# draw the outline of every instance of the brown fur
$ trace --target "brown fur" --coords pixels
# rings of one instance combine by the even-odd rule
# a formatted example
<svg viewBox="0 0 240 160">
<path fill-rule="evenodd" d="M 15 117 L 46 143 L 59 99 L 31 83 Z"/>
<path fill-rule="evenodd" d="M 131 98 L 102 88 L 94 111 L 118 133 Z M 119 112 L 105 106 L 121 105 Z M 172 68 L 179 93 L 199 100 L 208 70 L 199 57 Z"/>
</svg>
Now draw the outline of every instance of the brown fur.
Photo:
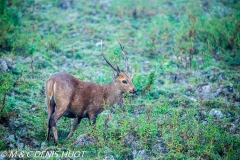
<svg viewBox="0 0 240 160">
<path fill-rule="evenodd" d="M 74 131 L 82 118 L 88 118 L 95 123 L 97 115 L 103 111 L 105 106 L 108 105 L 112 106 L 114 103 L 118 102 L 121 98 L 123 93 L 133 93 L 136 91 L 134 86 L 131 80 L 129 72 L 119 72 L 115 79 L 109 83 L 102 85 L 91 82 L 86 82 L 79 80 L 70 74 L 66 73 L 59 72 L 52 75 L 47 79 L 45 86 L 46 98 L 47 102 L 48 118 L 48 122 L 47 141 L 50 137 L 50 129 L 54 130 L 53 131 L 54 137 L 54 141 L 57 142 L 58 140 L 56 125 L 57 120 L 64 116 L 71 118 L 75 118 L 73 126 L 68 136 L 71 137 Z M 124 79 L 128 84 L 122 83 Z"/>
</svg>

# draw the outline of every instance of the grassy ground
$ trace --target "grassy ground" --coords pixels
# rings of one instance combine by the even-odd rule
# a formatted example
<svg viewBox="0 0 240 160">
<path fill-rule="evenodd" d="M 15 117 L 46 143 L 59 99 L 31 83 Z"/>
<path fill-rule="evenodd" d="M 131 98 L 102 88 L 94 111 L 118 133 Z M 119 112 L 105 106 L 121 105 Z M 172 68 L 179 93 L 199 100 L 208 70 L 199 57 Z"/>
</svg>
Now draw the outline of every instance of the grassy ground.
<svg viewBox="0 0 240 160">
<path fill-rule="evenodd" d="M 116 1 L 112 0 L 92 1 L 63 0 L 21 1 L 6 1 L 5 11 L 1 16 L 0 48 L 1 64 L 8 58 L 8 71 L 1 73 L 0 147 L 0 151 L 13 150 L 28 152 L 33 150 L 44 151 L 56 151 L 60 154 L 67 151 L 82 151 L 84 159 L 157 159 L 161 158 L 170 159 L 238 159 L 240 155 L 240 140 L 239 136 L 240 110 L 240 74 L 239 70 L 240 62 L 239 50 L 240 46 L 240 3 L 236 1 L 215 0 L 211 1 L 206 0 L 184 1 L 156 0 Z M 89 125 L 88 120 L 83 120 L 71 139 L 66 139 L 72 120 L 63 117 L 57 122 L 60 144 L 56 147 L 51 140 L 48 144 L 45 140 L 47 125 L 44 85 L 46 79 L 55 72 L 62 71 L 68 72 L 85 81 L 91 81 L 103 84 L 112 80 L 113 72 L 101 56 L 100 43 L 102 38 L 104 43 L 104 51 L 108 58 L 123 69 L 124 63 L 117 40 L 121 41 L 126 50 L 131 72 L 134 73 L 133 82 L 138 90 L 138 96 L 125 95 L 125 103 L 121 107 L 115 106 L 107 109 L 99 115 L 95 128 Z M 9 65 L 11 61 L 15 65 Z"/>
</svg>

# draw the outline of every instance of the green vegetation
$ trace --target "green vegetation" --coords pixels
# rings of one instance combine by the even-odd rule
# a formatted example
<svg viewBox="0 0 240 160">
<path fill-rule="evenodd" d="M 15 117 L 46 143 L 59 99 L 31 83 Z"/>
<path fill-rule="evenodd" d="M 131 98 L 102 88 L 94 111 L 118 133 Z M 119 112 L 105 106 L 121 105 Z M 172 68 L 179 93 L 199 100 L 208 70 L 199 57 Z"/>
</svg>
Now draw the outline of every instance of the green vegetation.
<svg viewBox="0 0 240 160">
<path fill-rule="evenodd" d="M 239 134 L 240 108 L 240 2 L 223 0 L 174 0 L 154 0 L 146 1 L 142 0 L 128 1 L 107 0 L 97 1 L 33 0 L 29 1 L 7 0 L 2 0 L 0 8 L 0 65 L 1 69 L 0 82 L 0 151 L 12 150 L 25 151 L 56 151 L 60 153 L 68 151 L 78 151 L 85 152 L 83 159 L 219 159 L 238 159 L 240 155 L 240 139 Z M 104 42 L 103 50 L 107 57 L 114 63 L 124 70 L 124 61 L 117 39 L 123 44 L 133 76 L 133 82 L 138 90 L 138 96 L 126 95 L 122 107 L 116 106 L 108 108 L 98 116 L 95 128 L 85 118 L 79 125 L 72 138 L 66 139 L 67 135 L 72 124 L 72 120 L 62 117 L 57 124 L 60 144 L 55 146 L 52 139 L 49 143 L 45 141 L 47 126 L 47 116 L 44 89 L 45 80 L 52 74 L 59 71 L 68 72 L 85 81 L 92 81 L 102 84 L 111 81 L 114 73 L 101 56 L 100 39 Z"/>
</svg>

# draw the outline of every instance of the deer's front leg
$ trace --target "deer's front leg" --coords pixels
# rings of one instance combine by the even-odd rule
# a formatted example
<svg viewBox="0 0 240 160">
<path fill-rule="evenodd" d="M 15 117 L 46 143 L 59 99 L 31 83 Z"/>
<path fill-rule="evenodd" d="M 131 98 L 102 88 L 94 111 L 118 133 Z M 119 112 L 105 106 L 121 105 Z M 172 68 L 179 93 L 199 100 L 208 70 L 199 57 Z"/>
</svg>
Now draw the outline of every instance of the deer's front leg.
<svg viewBox="0 0 240 160">
<path fill-rule="evenodd" d="M 95 125 L 96 121 L 96 116 L 94 115 L 90 117 L 89 118 L 89 119 L 91 123 L 91 124 Z"/>
<path fill-rule="evenodd" d="M 77 126 L 80 122 L 82 118 L 78 117 L 74 119 L 73 126 L 67 138 L 69 138 L 74 134 L 72 133 L 76 130 Z"/>
</svg>

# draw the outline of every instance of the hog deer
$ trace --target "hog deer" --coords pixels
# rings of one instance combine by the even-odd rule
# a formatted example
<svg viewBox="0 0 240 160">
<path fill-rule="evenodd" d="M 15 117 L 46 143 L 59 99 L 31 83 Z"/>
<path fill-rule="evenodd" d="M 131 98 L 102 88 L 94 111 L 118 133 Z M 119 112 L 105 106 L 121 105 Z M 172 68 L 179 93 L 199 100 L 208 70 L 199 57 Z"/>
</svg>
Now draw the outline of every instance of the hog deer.
<svg viewBox="0 0 240 160">
<path fill-rule="evenodd" d="M 45 87 L 46 99 L 47 103 L 48 121 L 48 125 L 47 136 L 46 138 L 49 142 L 50 136 L 50 131 L 52 128 L 54 138 L 54 142 L 57 143 L 58 137 L 56 126 L 57 121 L 63 116 L 70 118 L 75 118 L 74 121 L 73 126 L 69 133 L 68 138 L 70 138 L 77 126 L 80 122 L 82 118 L 87 118 L 94 123 L 95 123 L 97 115 L 102 112 L 107 105 L 112 106 L 114 103 L 119 102 L 122 97 L 123 93 L 128 93 L 132 94 L 136 93 L 136 89 L 132 82 L 131 75 L 127 72 L 121 72 L 118 66 L 115 68 L 107 59 L 104 54 L 102 50 L 102 43 L 101 48 L 102 55 L 104 59 L 107 63 L 117 74 L 115 78 L 110 82 L 103 85 L 92 82 L 85 82 L 78 79 L 68 73 L 59 72 L 52 75 L 46 80 Z M 120 46 L 125 59 L 125 53 L 119 41 Z"/>
</svg>

